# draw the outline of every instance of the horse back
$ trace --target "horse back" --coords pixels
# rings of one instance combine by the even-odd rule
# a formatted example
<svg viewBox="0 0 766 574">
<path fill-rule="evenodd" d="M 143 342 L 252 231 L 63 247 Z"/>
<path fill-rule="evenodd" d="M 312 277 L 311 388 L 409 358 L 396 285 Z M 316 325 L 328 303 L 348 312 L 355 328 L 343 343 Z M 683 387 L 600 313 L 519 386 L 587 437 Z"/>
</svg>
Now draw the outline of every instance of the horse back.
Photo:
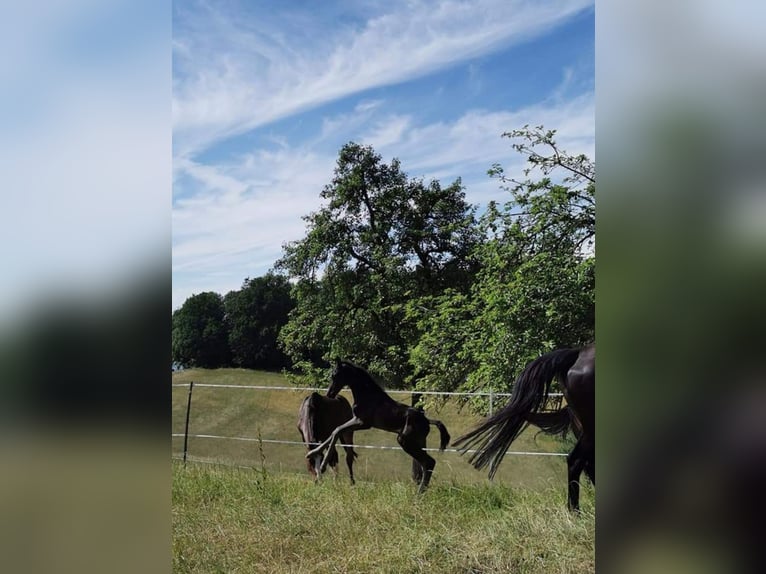
<svg viewBox="0 0 766 574">
<path fill-rule="evenodd" d="M 319 443 L 328 438 L 332 431 L 339 426 L 352 418 L 352 410 L 348 401 L 343 397 L 330 398 L 313 391 L 309 396 L 304 399 L 299 410 L 298 429 L 306 443 Z"/>
</svg>

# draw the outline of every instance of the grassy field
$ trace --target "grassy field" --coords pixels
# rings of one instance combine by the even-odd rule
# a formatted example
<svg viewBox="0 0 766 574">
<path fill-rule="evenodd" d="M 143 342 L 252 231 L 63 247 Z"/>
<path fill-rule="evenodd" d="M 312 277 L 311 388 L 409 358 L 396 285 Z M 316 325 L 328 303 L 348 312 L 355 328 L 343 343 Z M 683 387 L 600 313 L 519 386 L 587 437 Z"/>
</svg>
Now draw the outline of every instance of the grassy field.
<svg viewBox="0 0 766 574">
<path fill-rule="evenodd" d="M 496 483 L 462 485 L 437 482 L 422 496 L 416 495 L 414 486 L 406 481 L 383 480 L 350 485 L 344 480 L 326 480 L 316 485 L 297 474 L 271 474 L 265 469 L 248 470 L 191 463 L 186 466 L 173 462 L 173 568 L 174 572 L 269 573 L 500 573 L 588 573 L 594 571 L 594 510 L 591 497 L 586 497 L 580 516 L 566 512 L 564 491 L 560 488 L 524 489 Z"/>
<path fill-rule="evenodd" d="M 173 462 L 173 550 L 174 572 L 366 573 L 449 572 L 585 573 L 594 571 L 594 497 L 591 485 L 583 485 L 581 516 L 573 516 L 565 509 L 565 458 L 507 455 L 493 483 L 455 452 L 430 453 L 438 460 L 430 489 L 420 498 L 410 477 L 411 460 L 402 450 L 359 450 L 355 471 L 358 484 L 350 486 L 344 465 L 336 479 L 331 474 L 315 485 L 305 467 L 305 447 L 191 437 L 188 466 Z M 296 421 L 299 404 L 308 392 L 194 387 L 189 433 L 299 441 Z M 173 381 L 236 385 L 290 386 L 282 375 L 235 369 L 189 370 L 174 374 Z M 440 405 L 427 405 L 426 414 L 444 421 L 454 439 L 481 420 L 453 400 Z M 528 429 L 510 449 L 518 451 L 566 452 L 569 445 Z M 173 433 L 183 433 L 188 389 L 173 387 Z M 394 434 L 371 430 L 355 433 L 356 444 L 397 446 Z M 183 438 L 173 438 L 173 457 L 182 455 Z M 432 428 L 428 446 L 437 446 L 438 432 Z M 404 395 L 394 395 L 397 400 L 408 401 Z"/>
</svg>

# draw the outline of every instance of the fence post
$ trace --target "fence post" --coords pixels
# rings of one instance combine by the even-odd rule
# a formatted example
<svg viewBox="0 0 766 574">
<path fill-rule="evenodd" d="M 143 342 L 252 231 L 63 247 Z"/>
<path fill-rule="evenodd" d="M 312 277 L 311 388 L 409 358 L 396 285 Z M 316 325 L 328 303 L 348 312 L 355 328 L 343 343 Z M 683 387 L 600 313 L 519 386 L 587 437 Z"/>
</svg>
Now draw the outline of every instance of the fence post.
<svg viewBox="0 0 766 574">
<path fill-rule="evenodd" d="M 191 380 L 189 387 L 186 415 L 185 426 L 184 440 L 183 455 L 183 461 L 184 467 L 186 467 L 188 444 L 188 435 L 190 415 L 190 411 L 192 396 L 192 392 L 194 383 Z"/>
<path fill-rule="evenodd" d="M 420 482 L 422 478 L 422 466 L 417 460 L 413 458 L 411 467 L 412 467 L 411 473 L 412 477 L 415 482 Z M 411 404 L 413 408 L 416 408 L 422 412 L 423 412 L 423 407 L 418 405 L 421 400 L 423 395 L 421 393 L 413 392 L 411 394 Z"/>
<path fill-rule="evenodd" d="M 489 415 L 490 417 L 493 415 L 494 407 L 493 409 L 494 398 L 494 394 L 493 389 L 494 388 L 490 387 L 489 392 Z"/>
</svg>

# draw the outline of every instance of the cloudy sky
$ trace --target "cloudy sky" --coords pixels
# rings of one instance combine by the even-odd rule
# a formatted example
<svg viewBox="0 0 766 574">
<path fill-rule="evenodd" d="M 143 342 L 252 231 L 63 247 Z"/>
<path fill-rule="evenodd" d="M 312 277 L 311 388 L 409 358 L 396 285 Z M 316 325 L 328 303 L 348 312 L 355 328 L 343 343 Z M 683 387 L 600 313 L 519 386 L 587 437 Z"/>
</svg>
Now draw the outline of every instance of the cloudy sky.
<svg viewBox="0 0 766 574">
<path fill-rule="evenodd" d="M 267 2 L 268 1 L 175 1 L 173 8 L 173 309 L 178 308 L 192 294 L 210 290 L 223 294 L 240 287 L 245 278 L 265 274 L 281 254 L 283 243 L 301 238 L 306 230 L 301 216 L 320 207 L 319 192 L 330 181 L 339 148 L 349 140 L 372 145 L 386 162 L 397 156 L 409 177 L 437 178 L 446 185 L 461 176 L 469 202 L 482 206 L 490 199 L 504 200 L 508 197 L 485 172 L 496 161 L 512 172 L 521 165 L 502 133 L 529 124 L 558 130 L 558 140 L 567 151 L 594 156 L 594 2 L 586 0 L 528 0 Z"/>
</svg>

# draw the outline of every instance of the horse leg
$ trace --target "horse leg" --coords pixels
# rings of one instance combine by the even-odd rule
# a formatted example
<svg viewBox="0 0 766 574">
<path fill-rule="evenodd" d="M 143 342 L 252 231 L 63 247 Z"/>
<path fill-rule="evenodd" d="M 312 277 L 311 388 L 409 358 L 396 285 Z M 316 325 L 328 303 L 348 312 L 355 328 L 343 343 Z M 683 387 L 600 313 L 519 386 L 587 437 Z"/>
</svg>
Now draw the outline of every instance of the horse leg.
<svg viewBox="0 0 766 574">
<path fill-rule="evenodd" d="M 422 466 L 422 475 L 418 492 L 420 495 L 424 492 L 429 484 L 436 461 L 423 450 L 428 429 L 428 426 L 425 427 L 426 431 L 416 429 L 408 419 L 404 429 L 397 435 L 397 440 L 401 447 L 406 452 Z"/>
<path fill-rule="evenodd" d="M 320 472 L 324 472 L 326 469 L 330 459 L 330 450 L 334 448 L 338 438 L 339 434 L 347 430 L 356 430 L 369 428 L 369 426 L 356 417 L 355 417 L 335 429 L 327 440 L 312 451 L 310 452 L 320 452 L 326 444 L 328 448 L 320 467 Z"/>
<path fill-rule="evenodd" d="M 345 446 L 343 447 L 346 453 L 346 462 L 349 472 L 351 484 L 355 484 L 355 481 L 353 473 L 353 462 L 356 455 L 352 446 L 353 442 L 353 433 L 347 431 L 342 434 L 341 437 Z"/>
<path fill-rule="evenodd" d="M 321 473 L 320 466 L 322 458 L 320 453 L 319 455 L 315 455 L 308 459 L 308 463 L 310 467 L 310 470 L 314 476 L 315 482 L 319 482 L 321 477 Z"/>
<path fill-rule="evenodd" d="M 317 478 L 317 473 L 315 469 L 316 464 L 315 459 L 308 459 L 306 460 L 307 468 L 309 472 L 316 481 Z"/>
<path fill-rule="evenodd" d="M 338 472 L 337 463 L 338 465 L 338 454 L 336 448 L 328 449 L 326 455 L 328 459 L 328 463 L 331 468 L 333 472 L 333 476 L 334 480 L 337 480 Z"/>
<path fill-rule="evenodd" d="M 423 482 L 425 468 L 419 459 L 413 456 L 412 463 L 412 479 L 419 484 Z M 426 437 L 416 433 L 408 434 L 409 437 L 408 442 L 415 448 L 424 449 L 426 446 Z"/>
<path fill-rule="evenodd" d="M 582 452 L 583 448 L 581 440 L 580 439 L 567 457 L 568 471 L 568 506 L 571 511 L 579 512 L 579 497 L 580 489 L 579 478 L 586 465 L 586 459 Z"/>
<path fill-rule="evenodd" d="M 338 434 L 334 431 L 331 437 L 331 441 L 325 453 L 319 468 L 320 474 L 326 471 L 327 467 L 330 462 L 332 457 L 332 453 L 335 452 L 335 456 L 337 459 L 337 451 L 335 451 L 335 444 L 337 441 Z"/>
<path fill-rule="evenodd" d="M 321 452 L 332 443 L 332 447 L 337 440 L 338 433 L 348 429 L 354 430 L 364 428 L 369 428 L 369 426 L 365 426 L 361 420 L 354 416 L 353 418 L 334 429 L 328 438 L 306 454 L 306 458 L 310 458 Z"/>
</svg>

